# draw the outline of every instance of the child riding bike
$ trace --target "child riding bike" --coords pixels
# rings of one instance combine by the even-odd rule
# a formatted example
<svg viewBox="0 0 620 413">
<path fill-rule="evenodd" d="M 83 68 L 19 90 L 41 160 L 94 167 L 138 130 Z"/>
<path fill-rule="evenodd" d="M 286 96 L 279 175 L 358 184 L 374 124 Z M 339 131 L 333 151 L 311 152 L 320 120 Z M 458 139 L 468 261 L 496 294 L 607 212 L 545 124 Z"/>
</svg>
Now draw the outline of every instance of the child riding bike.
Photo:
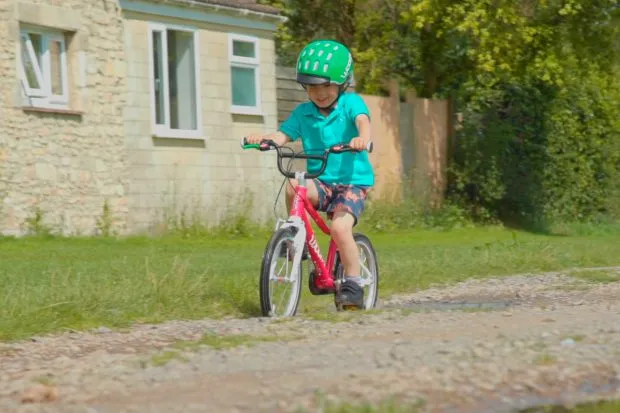
<svg viewBox="0 0 620 413">
<path fill-rule="evenodd" d="M 318 210 L 325 212 L 332 221 L 331 235 L 339 250 L 346 277 L 336 295 L 336 302 L 342 305 L 362 308 L 364 300 L 364 291 L 361 285 L 359 253 L 353 234 L 353 227 L 358 223 L 368 192 L 374 184 L 374 171 L 365 148 L 370 141 L 370 113 L 363 99 L 355 93 L 344 93 L 350 84 L 354 66 L 352 54 L 346 46 L 333 40 L 319 40 L 308 43 L 299 54 L 296 69 L 296 80 L 306 90 L 309 100 L 297 106 L 276 132 L 266 135 L 251 135 L 246 138 L 248 143 L 257 144 L 270 139 L 280 146 L 301 138 L 305 153 L 319 153 L 336 144 L 349 144 L 357 152 L 347 152 L 329 158 L 325 172 L 318 178 L 307 182 L 309 199 Z M 291 179 L 286 192 L 286 207 L 290 210 L 298 181 Z M 308 159 L 308 172 L 317 172 L 321 167 L 320 161 Z"/>
</svg>

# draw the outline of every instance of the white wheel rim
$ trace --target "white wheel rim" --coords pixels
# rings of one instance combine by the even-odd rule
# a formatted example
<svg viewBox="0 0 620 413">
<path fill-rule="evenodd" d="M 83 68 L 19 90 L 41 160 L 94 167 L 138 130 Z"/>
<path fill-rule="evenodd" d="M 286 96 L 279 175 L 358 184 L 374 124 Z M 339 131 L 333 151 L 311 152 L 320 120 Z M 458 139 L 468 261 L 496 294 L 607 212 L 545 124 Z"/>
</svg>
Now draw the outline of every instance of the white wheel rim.
<svg viewBox="0 0 620 413">
<path fill-rule="evenodd" d="M 362 285 L 365 290 L 365 298 L 364 303 L 366 308 L 368 309 L 372 307 L 376 297 L 377 292 L 376 277 L 375 270 L 376 272 L 376 263 L 370 247 L 364 242 L 358 243 L 360 262 L 360 275 L 362 279 Z"/>
<path fill-rule="evenodd" d="M 288 247 L 284 243 L 290 239 L 283 238 L 275 245 L 274 252 L 270 265 L 269 276 L 269 294 L 270 316 L 291 316 L 295 309 L 299 294 L 299 270 L 297 276 L 293 276 L 293 263 L 286 257 L 279 257 L 282 248 L 286 249 L 288 256 Z M 284 287 L 284 292 L 281 298 L 274 300 L 274 290 L 278 287 Z M 287 295 L 289 297 L 286 303 L 284 302 Z"/>
</svg>

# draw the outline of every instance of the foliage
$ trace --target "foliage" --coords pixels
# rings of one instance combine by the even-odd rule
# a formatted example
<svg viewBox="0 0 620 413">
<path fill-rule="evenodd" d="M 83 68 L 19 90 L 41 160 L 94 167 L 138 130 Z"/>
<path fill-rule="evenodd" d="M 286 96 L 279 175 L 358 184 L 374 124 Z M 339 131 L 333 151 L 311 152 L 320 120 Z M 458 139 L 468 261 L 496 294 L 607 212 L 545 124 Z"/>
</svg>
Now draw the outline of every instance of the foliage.
<svg viewBox="0 0 620 413">
<path fill-rule="evenodd" d="M 281 12 L 288 20 L 286 25 L 280 25 L 276 38 L 276 45 L 280 64 L 295 65 L 297 55 L 306 43 L 312 40 L 324 38 L 332 38 L 351 46 L 356 26 L 355 22 L 358 5 L 365 2 L 356 0 L 342 0 L 338 1 L 326 0 L 264 0 L 260 2 L 280 8 Z"/>
<path fill-rule="evenodd" d="M 616 115 L 620 109 L 620 87 L 613 74 L 602 73 L 590 65 L 586 68 L 575 65 L 571 77 L 567 76 L 562 88 L 529 77 L 520 82 L 502 83 L 490 87 L 472 86 L 469 101 L 462 102 L 465 122 L 459 134 L 459 142 L 452 170 L 453 193 L 467 193 L 469 204 L 478 211 L 491 211 L 506 220 L 540 225 L 547 221 L 576 221 L 596 219 L 604 215 L 617 215 L 620 156 L 620 126 Z"/>
<path fill-rule="evenodd" d="M 530 408 L 521 411 L 521 413 L 612 413 L 620 410 L 620 401 L 616 400 L 607 401 L 603 400 L 602 401 L 583 403 L 584 404 L 579 404 L 571 408 L 563 405 L 548 405 Z"/>
<path fill-rule="evenodd" d="M 381 94 L 388 79 L 398 78 L 403 88 L 414 87 L 420 97 L 454 98 L 458 112 L 462 112 L 464 123 L 459 131 L 450 171 L 452 203 L 463 205 L 477 218 L 495 217 L 540 226 L 551 220 L 585 221 L 600 220 L 605 216 L 619 216 L 620 182 L 620 132 L 617 117 L 620 99 L 620 81 L 617 75 L 619 49 L 618 0 L 394 0 L 389 2 L 377 0 L 337 2 L 300 0 L 274 0 L 291 20 L 281 29 L 279 53 L 294 56 L 300 44 L 316 36 L 331 36 L 348 42 L 357 60 L 356 79 L 358 92 Z"/>
<path fill-rule="evenodd" d="M 52 236 L 53 230 L 45 222 L 44 215 L 44 211 L 37 205 L 34 209 L 34 215 L 26 219 L 24 223 L 25 228 L 27 233 L 31 235 L 40 236 Z"/>
<path fill-rule="evenodd" d="M 101 236 L 108 237 L 114 235 L 113 227 L 114 223 L 114 219 L 112 211 L 106 198 L 103 205 L 102 212 L 102 216 L 97 218 L 96 225 L 98 232 Z"/>
</svg>

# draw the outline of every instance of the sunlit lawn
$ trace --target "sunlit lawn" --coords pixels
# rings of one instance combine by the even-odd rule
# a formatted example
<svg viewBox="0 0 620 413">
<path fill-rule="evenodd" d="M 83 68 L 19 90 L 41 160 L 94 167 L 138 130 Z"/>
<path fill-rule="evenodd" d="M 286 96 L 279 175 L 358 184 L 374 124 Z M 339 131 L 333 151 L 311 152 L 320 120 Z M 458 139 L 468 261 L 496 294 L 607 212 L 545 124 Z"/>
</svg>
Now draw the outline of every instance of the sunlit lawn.
<svg viewBox="0 0 620 413">
<path fill-rule="evenodd" d="M 262 255 L 269 233 L 248 238 L 230 239 L 224 236 L 192 238 L 170 237 L 156 238 L 136 237 L 118 240 L 102 238 L 30 238 L 18 239 L 0 238 L 0 339 L 7 340 L 71 328 L 78 329 L 104 325 L 110 327 L 123 326 L 136 322 L 158 322 L 170 319 L 190 319 L 228 315 L 246 317 L 259 316 L 258 277 Z M 565 237 L 539 235 L 496 228 L 479 228 L 447 231 L 411 231 L 396 233 L 368 233 L 377 250 L 380 268 L 380 296 L 414 291 L 434 283 L 448 283 L 475 277 L 592 266 L 620 265 L 620 233 Z M 328 296 L 313 297 L 305 291 L 300 310 L 302 314 L 331 305 L 333 300 Z M 326 248 L 327 244 L 323 236 L 320 247 Z M 306 277 L 302 283 L 307 290 Z"/>
</svg>

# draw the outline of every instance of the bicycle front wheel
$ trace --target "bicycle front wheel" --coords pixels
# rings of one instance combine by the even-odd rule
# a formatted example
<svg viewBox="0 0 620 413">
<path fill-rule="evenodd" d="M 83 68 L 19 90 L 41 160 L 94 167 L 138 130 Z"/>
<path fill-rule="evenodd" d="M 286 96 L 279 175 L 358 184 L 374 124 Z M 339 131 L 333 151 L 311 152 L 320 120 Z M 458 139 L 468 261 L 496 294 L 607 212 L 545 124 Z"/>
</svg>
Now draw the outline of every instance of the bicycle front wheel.
<svg viewBox="0 0 620 413">
<path fill-rule="evenodd" d="M 302 269 L 301 260 L 295 272 L 293 266 L 293 258 L 295 253 L 293 245 L 294 231 L 289 228 L 283 228 L 276 231 L 272 236 L 265 250 L 262 263 L 259 286 L 262 315 L 270 317 L 282 316 L 286 317 L 295 315 L 300 300 L 302 281 Z"/>
</svg>

